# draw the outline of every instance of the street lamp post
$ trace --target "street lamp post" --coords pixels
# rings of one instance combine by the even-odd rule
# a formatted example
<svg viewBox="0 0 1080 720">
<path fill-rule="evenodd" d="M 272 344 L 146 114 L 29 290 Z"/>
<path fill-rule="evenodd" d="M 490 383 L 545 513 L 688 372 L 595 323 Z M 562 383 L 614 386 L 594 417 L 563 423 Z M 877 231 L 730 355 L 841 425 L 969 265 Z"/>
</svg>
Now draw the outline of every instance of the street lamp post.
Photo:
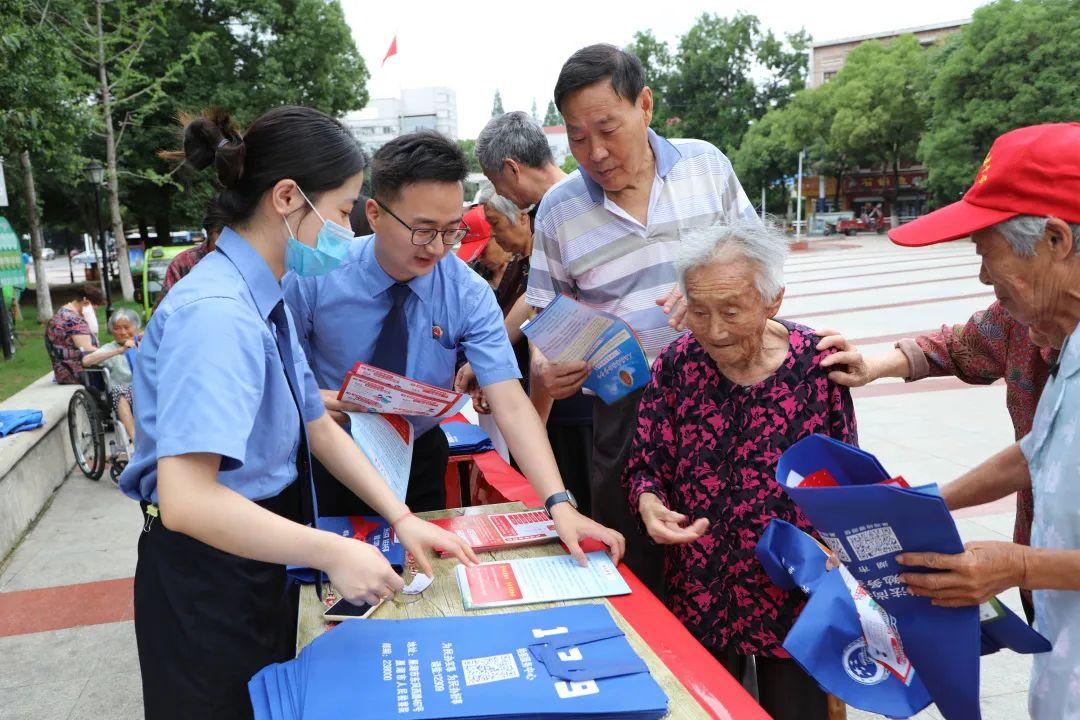
<svg viewBox="0 0 1080 720">
<path fill-rule="evenodd" d="M 101 254 L 103 284 L 106 300 L 106 318 L 111 317 L 112 311 L 112 305 L 108 254 L 102 222 L 100 203 L 100 188 L 104 179 L 104 167 L 95 159 L 90 162 L 86 169 L 86 176 L 94 190 L 95 201 L 94 206 L 97 225 L 98 237 Z"/>
</svg>

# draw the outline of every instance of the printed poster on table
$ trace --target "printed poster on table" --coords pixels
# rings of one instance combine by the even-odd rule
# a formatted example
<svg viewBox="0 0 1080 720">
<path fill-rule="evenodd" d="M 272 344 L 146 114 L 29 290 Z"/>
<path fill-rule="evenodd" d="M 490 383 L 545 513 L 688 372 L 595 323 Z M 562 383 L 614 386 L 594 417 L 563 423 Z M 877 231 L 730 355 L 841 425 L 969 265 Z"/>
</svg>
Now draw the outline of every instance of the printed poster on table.
<svg viewBox="0 0 1080 720">
<path fill-rule="evenodd" d="M 472 567 L 457 565 L 455 570 L 465 609 L 475 609 L 592 598 L 629 594 L 630 589 L 606 553 L 601 551 L 587 553 L 588 565 L 582 568 L 570 555 L 540 557 L 483 563 Z"/>
<path fill-rule="evenodd" d="M 556 362 L 585 361 L 592 363 L 593 369 L 583 386 L 609 404 L 646 385 L 651 377 L 648 360 L 639 340 L 630 326 L 617 316 L 592 308 L 561 294 L 533 319 L 522 326 L 522 331 L 537 348 L 550 360 Z"/>
<path fill-rule="evenodd" d="M 432 520 L 433 523 L 457 535 L 466 542 L 476 551 L 480 552 L 552 542 L 559 538 L 553 521 L 545 510 L 539 509 L 519 512 L 467 515 Z"/>
</svg>

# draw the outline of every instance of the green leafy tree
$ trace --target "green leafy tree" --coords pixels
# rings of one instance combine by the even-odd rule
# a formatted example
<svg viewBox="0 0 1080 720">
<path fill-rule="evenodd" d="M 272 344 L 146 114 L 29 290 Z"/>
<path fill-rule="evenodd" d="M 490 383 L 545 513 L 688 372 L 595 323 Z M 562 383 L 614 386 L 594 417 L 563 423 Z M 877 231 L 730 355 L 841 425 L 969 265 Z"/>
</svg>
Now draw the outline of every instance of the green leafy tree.
<svg viewBox="0 0 1080 720">
<path fill-rule="evenodd" d="M 567 155 L 560 167 L 566 173 L 570 173 L 579 168 L 579 163 L 573 155 Z"/>
<path fill-rule="evenodd" d="M 845 148 L 849 156 L 861 165 L 881 167 L 883 177 L 892 176 L 892 183 L 884 193 L 892 208 L 892 227 L 898 224 L 895 199 L 899 183 L 899 169 L 902 162 L 914 159 L 919 141 L 924 131 L 930 106 L 927 90 L 931 77 L 928 53 L 913 35 L 905 35 L 886 45 L 878 41 L 867 42 L 854 49 L 848 56 L 842 69 L 830 83 L 835 83 L 835 113 L 830 133 L 839 147 Z"/>
<path fill-rule="evenodd" d="M 770 109 L 784 105 L 805 83 L 809 37 L 803 30 L 780 40 L 771 31 L 763 30 L 757 17 L 743 13 L 727 19 L 707 12 L 702 15 L 680 40 L 676 51 L 672 52 L 649 31 L 637 33 L 628 50 L 637 56 L 645 68 L 646 80 L 653 92 L 656 104 L 652 125 L 659 132 L 708 140 L 723 149 L 735 150 L 751 122 L 761 117 Z"/>
<path fill-rule="evenodd" d="M 157 149 L 177 146 L 174 117 L 180 111 L 194 112 L 215 104 L 229 109 L 241 128 L 269 108 L 288 103 L 310 106 L 335 116 L 365 106 L 368 100 L 368 70 L 355 45 L 339 3 L 320 0 L 276 1 L 234 0 L 228 3 L 169 3 L 166 7 L 166 22 L 175 32 L 153 38 L 144 72 L 153 76 L 161 70 L 159 58 L 176 57 L 197 38 L 206 38 L 197 63 L 165 87 L 168 96 L 145 121 L 130 129 L 122 151 L 122 164 L 128 172 L 123 201 L 132 214 L 145 242 L 153 225 L 159 238 L 165 238 L 171 229 L 198 227 L 213 189 L 213 172 L 207 169 L 197 183 L 156 156 Z"/>
<path fill-rule="evenodd" d="M 504 114 L 503 104 L 500 91 L 497 89 L 494 96 L 491 117 L 497 117 Z"/>
<path fill-rule="evenodd" d="M 471 173 L 483 173 L 476 152 L 476 139 L 458 139 L 457 143 L 467 159 L 469 171 Z"/>
<path fill-rule="evenodd" d="M 544 126 L 558 126 L 566 124 L 558 110 L 553 100 L 549 100 L 544 120 Z"/>
<path fill-rule="evenodd" d="M 1009 130 L 1038 123 L 1076 121 L 1080 112 L 1080 14 L 1080 0 L 1001 0 L 975 10 L 971 24 L 952 37 L 938 59 L 937 72 L 930 89 L 932 114 L 928 129 L 919 146 L 918 156 L 928 167 L 931 198 L 937 205 L 952 202 L 967 190 L 995 137 Z"/>
<path fill-rule="evenodd" d="M 76 99 L 88 91 L 87 85 L 79 85 L 74 59 L 41 21 L 41 15 L 25 4 L 4 2 L 0 6 L 0 112 L 0 152 L 10 164 L 9 178 L 16 180 L 11 198 L 16 214 L 16 227 L 29 232 L 35 271 L 38 320 L 44 323 L 51 318 L 53 311 L 43 256 L 43 222 L 39 189 L 42 177 L 64 178 L 69 184 L 80 175 L 81 159 L 77 151 L 88 121 L 84 107 Z M 35 174 L 35 166 L 47 168 L 46 172 Z M 22 197 L 21 209 L 17 198 Z"/>
</svg>

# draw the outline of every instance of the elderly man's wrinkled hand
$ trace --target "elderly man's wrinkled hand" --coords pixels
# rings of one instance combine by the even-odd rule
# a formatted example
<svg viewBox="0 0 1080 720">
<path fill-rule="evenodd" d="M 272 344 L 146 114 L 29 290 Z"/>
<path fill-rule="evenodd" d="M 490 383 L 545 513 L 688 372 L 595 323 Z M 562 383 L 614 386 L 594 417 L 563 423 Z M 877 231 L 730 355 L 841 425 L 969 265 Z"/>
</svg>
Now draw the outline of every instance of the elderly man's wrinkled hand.
<svg viewBox="0 0 1080 720">
<path fill-rule="evenodd" d="M 639 513 L 650 537 L 658 544 L 686 544 L 696 541 L 708 531 L 709 523 L 707 519 L 701 518 L 689 524 L 687 516 L 668 509 L 657 496 L 651 493 L 643 493 L 639 500 Z"/>
<path fill-rule="evenodd" d="M 337 396 L 337 391 L 324 389 L 320 389 L 321 398 L 328 415 L 336 422 L 341 425 L 345 425 L 349 421 L 346 412 L 365 412 L 364 408 L 355 404 L 339 400 Z"/>
<path fill-rule="evenodd" d="M 668 315 L 668 324 L 680 332 L 686 330 L 685 320 L 685 316 L 687 312 L 687 305 L 683 293 L 677 288 L 673 288 L 667 296 L 656 300 L 657 305 L 661 306 L 665 314 Z"/>
<path fill-rule="evenodd" d="M 591 364 L 585 361 L 551 362 L 545 359 L 541 359 L 533 365 L 533 375 L 539 378 L 546 392 L 555 400 L 561 400 L 572 396 L 579 391 L 587 379 L 592 369 Z"/>
<path fill-rule="evenodd" d="M 901 565 L 926 568 L 940 572 L 906 572 L 901 577 L 912 594 L 931 598 L 933 604 L 946 607 L 957 607 L 981 604 L 1009 588 L 1023 584 L 1026 571 L 1026 547 L 1006 542 L 981 541 L 966 543 L 964 553 L 954 555 L 934 553 L 903 553 L 896 558 Z"/>
<path fill-rule="evenodd" d="M 876 380 L 863 354 L 836 330 L 827 329 L 816 331 L 823 338 L 816 347 L 819 352 L 835 348 L 835 352 L 822 359 L 820 366 L 824 369 L 828 370 L 832 368 L 828 375 L 829 380 L 837 384 L 849 387 L 860 387 Z"/>
</svg>

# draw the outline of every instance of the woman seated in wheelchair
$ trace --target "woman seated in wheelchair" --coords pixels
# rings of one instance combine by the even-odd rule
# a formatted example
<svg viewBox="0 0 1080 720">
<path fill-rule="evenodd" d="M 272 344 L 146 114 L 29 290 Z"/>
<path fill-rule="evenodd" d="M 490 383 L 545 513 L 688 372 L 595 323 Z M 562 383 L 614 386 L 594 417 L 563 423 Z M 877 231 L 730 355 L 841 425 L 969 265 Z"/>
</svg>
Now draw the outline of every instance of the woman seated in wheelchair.
<svg viewBox="0 0 1080 720">
<path fill-rule="evenodd" d="M 134 444 L 135 432 L 133 416 L 132 369 L 127 352 L 137 347 L 140 338 L 141 322 L 139 315 L 133 309 L 121 308 L 114 311 L 108 321 L 108 328 L 114 340 L 102 346 L 95 351 L 84 356 L 82 361 L 85 368 L 100 366 L 108 371 L 108 392 L 114 412 Z"/>
</svg>

